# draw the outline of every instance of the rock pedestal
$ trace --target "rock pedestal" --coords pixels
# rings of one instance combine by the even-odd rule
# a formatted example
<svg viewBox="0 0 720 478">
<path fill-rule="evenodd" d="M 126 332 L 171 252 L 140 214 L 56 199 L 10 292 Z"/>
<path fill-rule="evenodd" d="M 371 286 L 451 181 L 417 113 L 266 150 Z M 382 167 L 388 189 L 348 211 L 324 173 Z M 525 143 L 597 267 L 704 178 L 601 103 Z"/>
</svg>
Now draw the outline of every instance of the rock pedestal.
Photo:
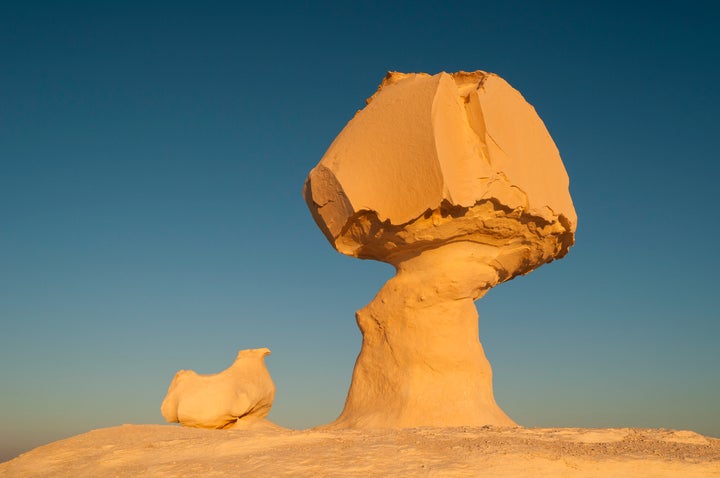
<svg viewBox="0 0 720 478">
<path fill-rule="evenodd" d="M 345 409 L 334 425 L 363 428 L 482 425 L 514 425 L 513 421 L 497 406 L 493 396 L 491 368 L 478 337 L 478 317 L 474 300 L 498 280 L 495 270 L 478 259 L 487 255 L 486 246 L 470 242 L 454 242 L 422 253 L 399 264 L 397 275 L 387 282 L 371 303 L 356 313 L 357 321 L 363 335 L 362 349 L 356 364 Z"/>
</svg>

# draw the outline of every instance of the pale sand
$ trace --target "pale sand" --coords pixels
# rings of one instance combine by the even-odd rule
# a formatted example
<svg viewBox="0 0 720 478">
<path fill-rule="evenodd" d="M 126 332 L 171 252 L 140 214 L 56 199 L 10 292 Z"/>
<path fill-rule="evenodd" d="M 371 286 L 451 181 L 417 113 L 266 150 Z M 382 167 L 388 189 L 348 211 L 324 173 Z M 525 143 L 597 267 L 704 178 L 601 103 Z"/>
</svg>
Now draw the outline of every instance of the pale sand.
<svg viewBox="0 0 720 478">
<path fill-rule="evenodd" d="M 483 427 L 425 428 L 398 430 L 205 430 L 165 425 L 124 425 L 90 432 L 40 447 L 0 465 L 0 477 L 65 476 L 69 477 L 126 476 L 181 477 L 187 476 L 318 477 L 416 477 L 688 477 L 701 478 L 720 477 L 720 439 L 705 437 L 694 432 L 646 429 L 586 429 L 574 428 L 538 429 Z"/>
</svg>

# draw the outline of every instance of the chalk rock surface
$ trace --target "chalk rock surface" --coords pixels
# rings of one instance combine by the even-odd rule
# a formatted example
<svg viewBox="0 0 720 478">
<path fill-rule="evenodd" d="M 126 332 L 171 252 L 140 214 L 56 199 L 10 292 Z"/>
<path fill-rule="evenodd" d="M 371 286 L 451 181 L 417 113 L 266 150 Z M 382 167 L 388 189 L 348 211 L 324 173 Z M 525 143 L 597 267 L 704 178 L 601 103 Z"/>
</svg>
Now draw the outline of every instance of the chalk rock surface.
<svg viewBox="0 0 720 478">
<path fill-rule="evenodd" d="M 97 430 L 42 446 L 0 465 L 0 476 L 5 478 L 64 477 L 202 477 L 234 476 L 245 477 L 439 477 L 528 478 L 720 478 L 720 439 L 705 437 L 689 431 L 641 429 L 525 428 L 485 427 L 427 428 L 395 430 L 235 430 L 221 431 L 159 425 L 126 425 Z"/>
<path fill-rule="evenodd" d="M 569 192 L 569 180 L 554 142 L 536 112 L 513 87 L 496 75 L 478 71 L 436 75 L 389 73 L 368 103 L 345 127 L 307 178 L 303 193 L 313 217 L 332 245 L 341 253 L 361 258 L 380 260 L 394 265 L 398 274 L 386 283 L 372 302 L 356 314 L 364 339 L 344 411 L 334 425 L 344 427 L 510 425 L 515 423 L 494 403 L 491 369 L 478 338 L 477 313 L 473 302 L 490 288 L 565 255 L 574 242 L 577 218 Z"/>
<path fill-rule="evenodd" d="M 565 254 L 572 244 L 577 218 L 568 189 L 569 180 L 553 140 L 532 106 L 519 93 L 498 75 L 477 71 L 438 75 L 389 73 L 368 103 L 345 127 L 307 178 L 304 194 L 315 220 L 336 249 L 344 254 L 396 263 L 404 257 L 452 240 L 473 240 L 511 249 L 500 251 L 499 256 L 515 258 L 507 264 L 495 264 L 504 280 Z M 528 264 L 515 264 L 522 256 Z"/>
<path fill-rule="evenodd" d="M 263 360 L 271 351 L 266 348 L 240 350 L 233 364 L 227 369 L 217 374 L 209 375 L 202 375 L 190 370 L 181 370 L 177 372 L 169 387 L 167 394 L 161 406 L 162 415 L 169 422 L 179 422 L 185 426 L 217 429 L 230 428 L 251 428 L 268 423 L 264 419 L 272 407 L 275 391 L 275 387 Z"/>
</svg>

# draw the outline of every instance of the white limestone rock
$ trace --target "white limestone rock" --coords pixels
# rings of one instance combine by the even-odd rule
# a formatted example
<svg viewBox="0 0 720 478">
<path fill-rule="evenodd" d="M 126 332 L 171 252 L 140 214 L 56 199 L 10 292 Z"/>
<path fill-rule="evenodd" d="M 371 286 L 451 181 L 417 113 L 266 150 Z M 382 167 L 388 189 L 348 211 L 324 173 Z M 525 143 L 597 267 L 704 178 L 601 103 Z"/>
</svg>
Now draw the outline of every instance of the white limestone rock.
<svg viewBox="0 0 720 478">
<path fill-rule="evenodd" d="M 476 242 L 504 245 L 515 238 L 518 231 L 505 229 L 508 223 L 530 223 L 533 236 L 536 229 L 551 226 L 552 231 L 541 231 L 555 244 L 532 260 L 535 264 L 563 256 L 573 243 L 577 218 L 568 189 L 569 180 L 554 142 L 534 110 L 515 89 L 497 75 L 477 71 L 438 75 L 389 73 L 363 110 L 357 113 L 331 145 L 319 163 L 309 174 L 304 189 L 304 196 L 316 221 L 334 247 L 344 254 L 396 263 L 403 257 L 448 241 L 470 238 Z M 501 273 L 508 278 L 530 270 L 524 267 Z M 474 214 L 477 207 L 491 208 Z M 468 216 L 461 225 L 456 219 Z"/>
<path fill-rule="evenodd" d="M 374 428 L 389 427 L 485 425 L 511 425 L 515 423 L 494 403 L 491 369 L 478 338 L 477 313 L 473 302 L 494 286 L 565 255 L 574 242 L 577 218 L 568 189 L 569 181 L 556 146 L 536 112 L 515 89 L 497 75 L 478 71 L 436 75 L 389 73 L 376 92 L 337 137 L 305 182 L 304 195 L 314 219 L 337 251 L 360 258 L 380 260 L 394 265 L 398 274 L 385 284 L 373 301 L 356 314 L 364 338 L 344 410 L 333 426 Z"/>
<path fill-rule="evenodd" d="M 161 406 L 162 415 L 169 422 L 179 422 L 184 426 L 215 429 L 236 428 L 250 428 L 262 425 L 271 425 L 264 419 L 272 407 L 275 391 L 275 387 L 263 360 L 271 351 L 267 348 L 240 350 L 233 364 L 227 369 L 217 374 L 202 375 L 190 370 L 181 370 L 177 372 L 169 387 L 167 394 Z"/>
</svg>

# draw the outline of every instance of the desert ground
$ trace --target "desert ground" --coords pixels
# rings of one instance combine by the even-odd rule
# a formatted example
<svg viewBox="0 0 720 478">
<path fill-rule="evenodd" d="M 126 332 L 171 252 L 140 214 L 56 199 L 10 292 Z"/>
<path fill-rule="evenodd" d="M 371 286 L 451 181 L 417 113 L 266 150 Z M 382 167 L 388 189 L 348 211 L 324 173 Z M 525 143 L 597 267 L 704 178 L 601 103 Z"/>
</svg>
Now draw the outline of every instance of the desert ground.
<svg viewBox="0 0 720 478">
<path fill-rule="evenodd" d="M 0 475 L 4 477 L 72 477 L 125 476 L 185 477 L 197 476 L 310 477 L 597 477 L 686 477 L 703 478 L 720 477 L 720 439 L 706 437 L 690 431 L 619 428 L 614 429 L 486 427 L 426 428 L 391 430 L 339 430 L 315 429 L 300 431 L 281 429 L 246 430 L 207 430 L 168 425 L 124 425 L 93 431 L 36 448 L 0 465 Z"/>
</svg>

